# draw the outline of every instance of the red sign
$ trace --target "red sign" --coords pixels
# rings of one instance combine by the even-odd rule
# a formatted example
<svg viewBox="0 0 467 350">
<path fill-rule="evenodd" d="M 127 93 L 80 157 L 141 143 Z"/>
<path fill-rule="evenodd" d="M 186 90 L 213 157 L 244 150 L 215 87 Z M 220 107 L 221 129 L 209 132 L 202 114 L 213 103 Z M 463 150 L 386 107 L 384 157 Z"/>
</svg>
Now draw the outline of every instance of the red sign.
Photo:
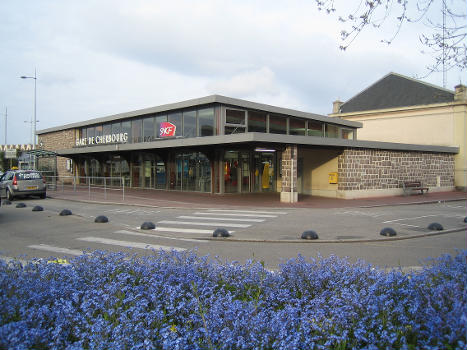
<svg viewBox="0 0 467 350">
<path fill-rule="evenodd" d="M 160 137 L 171 137 L 175 136 L 176 130 L 176 125 L 173 124 L 169 122 L 161 122 L 160 125 Z"/>
</svg>

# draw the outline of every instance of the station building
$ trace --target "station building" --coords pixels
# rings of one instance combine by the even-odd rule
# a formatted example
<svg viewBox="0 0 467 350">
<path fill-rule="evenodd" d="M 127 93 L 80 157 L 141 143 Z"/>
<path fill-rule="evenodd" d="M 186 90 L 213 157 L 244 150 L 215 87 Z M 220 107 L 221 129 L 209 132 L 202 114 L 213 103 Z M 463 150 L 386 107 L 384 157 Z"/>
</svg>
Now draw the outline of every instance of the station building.
<svg viewBox="0 0 467 350">
<path fill-rule="evenodd" d="M 268 192 L 279 192 L 282 202 L 296 202 L 300 194 L 339 198 L 353 198 L 402 194 L 402 182 L 419 180 L 432 191 L 454 190 L 454 157 L 459 151 L 458 147 L 358 140 L 358 135 L 363 123 L 216 95 L 201 98 L 134 111 L 46 129 L 37 132 L 41 149 L 58 153 L 58 174 L 63 177 L 71 175 L 77 179 L 105 177 L 124 178 L 127 186 L 150 190 L 193 191 L 216 194 Z"/>
</svg>

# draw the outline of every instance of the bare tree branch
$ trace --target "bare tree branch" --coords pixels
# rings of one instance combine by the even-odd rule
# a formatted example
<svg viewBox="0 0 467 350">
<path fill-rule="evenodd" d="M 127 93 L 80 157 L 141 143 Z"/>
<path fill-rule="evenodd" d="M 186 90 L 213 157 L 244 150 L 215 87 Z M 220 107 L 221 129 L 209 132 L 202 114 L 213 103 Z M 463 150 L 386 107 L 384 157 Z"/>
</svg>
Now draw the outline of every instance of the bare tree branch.
<svg viewBox="0 0 467 350">
<path fill-rule="evenodd" d="M 388 22 L 394 27 L 393 34 L 387 38 L 382 38 L 381 42 L 390 45 L 398 36 L 403 26 L 422 22 L 427 30 L 419 35 L 419 40 L 426 48 L 423 53 L 433 56 L 433 64 L 426 68 L 431 72 L 446 71 L 456 67 L 464 71 L 467 67 L 467 49 L 466 45 L 467 33 L 467 0 L 355 0 L 356 9 L 352 11 L 344 11 L 336 5 L 336 0 L 315 0 L 318 10 L 331 14 L 336 14 L 340 23 L 344 26 L 340 33 L 341 44 L 340 48 L 345 51 L 366 28 L 380 29 Z"/>
</svg>

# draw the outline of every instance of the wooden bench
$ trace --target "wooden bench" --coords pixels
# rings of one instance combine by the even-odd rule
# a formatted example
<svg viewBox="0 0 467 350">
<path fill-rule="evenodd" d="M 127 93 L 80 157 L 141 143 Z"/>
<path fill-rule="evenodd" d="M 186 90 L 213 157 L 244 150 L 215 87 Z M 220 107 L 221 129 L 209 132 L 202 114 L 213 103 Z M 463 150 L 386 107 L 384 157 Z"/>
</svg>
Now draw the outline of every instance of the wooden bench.
<svg viewBox="0 0 467 350">
<path fill-rule="evenodd" d="M 423 196 L 424 192 L 427 193 L 429 189 L 428 187 L 423 187 L 421 183 L 421 181 L 411 181 L 407 182 L 403 182 L 403 187 L 404 195 L 409 196 L 407 195 L 411 195 L 414 192 L 419 191 Z"/>
</svg>

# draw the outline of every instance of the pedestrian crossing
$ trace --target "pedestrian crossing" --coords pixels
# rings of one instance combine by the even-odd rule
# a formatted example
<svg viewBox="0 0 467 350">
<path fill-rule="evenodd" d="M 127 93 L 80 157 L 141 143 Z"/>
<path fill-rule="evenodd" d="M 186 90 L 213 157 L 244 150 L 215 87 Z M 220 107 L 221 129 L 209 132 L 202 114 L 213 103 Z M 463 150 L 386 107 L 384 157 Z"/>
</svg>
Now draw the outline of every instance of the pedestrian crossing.
<svg viewBox="0 0 467 350">
<path fill-rule="evenodd" d="M 200 245 L 213 243 L 205 238 L 211 237 L 214 230 L 220 227 L 228 229 L 231 235 L 237 231 L 230 229 L 249 229 L 256 225 L 260 225 L 287 214 L 287 212 L 271 211 L 232 210 L 208 209 L 203 211 L 197 210 L 188 215 L 181 215 L 168 219 L 157 221 L 155 229 L 148 231 L 139 228 L 110 231 L 99 235 L 85 235 L 73 239 L 74 241 L 89 243 L 93 249 L 122 248 L 145 250 L 185 251 Z M 41 251 L 62 256 L 78 256 L 83 254 L 84 250 L 41 243 L 28 245 L 27 248 L 36 251 Z M 70 241 L 71 246 L 76 245 Z M 125 209 L 125 213 L 130 213 Z"/>
<path fill-rule="evenodd" d="M 287 214 L 287 212 L 279 211 L 265 211 L 218 209 L 208 209 L 204 211 L 196 211 L 189 215 L 181 215 L 171 220 L 161 220 L 156 223 L 156 231 L 160 231 L 178 233 L 188 233 L 207 234 L 211 235 L 214 230 L 220 227 L 228 229 L 232 228 L 241 229 L 247 229 L 256 224 L 260 224 Z M 211 229 L 198 230 L 193 228 L 187 229 L 183 227 L 189 226 L 200 227 L 198 226 L 210 227 Z M 229 231 L 231 234 L 236 231 Z"/>
</svg>

